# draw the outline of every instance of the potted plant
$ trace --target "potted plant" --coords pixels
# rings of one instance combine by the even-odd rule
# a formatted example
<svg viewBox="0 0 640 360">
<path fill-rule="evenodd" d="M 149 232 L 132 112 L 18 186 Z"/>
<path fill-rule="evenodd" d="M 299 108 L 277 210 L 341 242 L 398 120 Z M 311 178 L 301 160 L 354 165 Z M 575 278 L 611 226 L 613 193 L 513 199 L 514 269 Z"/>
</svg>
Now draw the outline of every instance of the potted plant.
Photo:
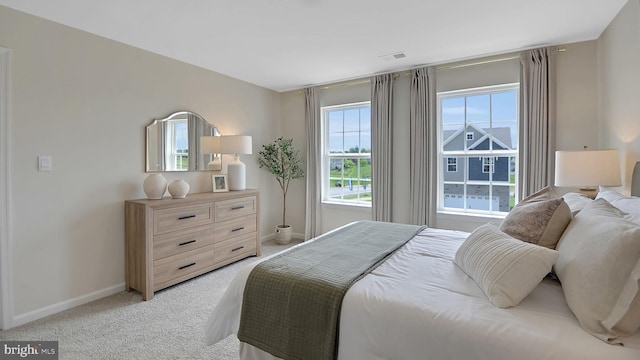
<svg viewBox="0 0 640 360">
<path fill-rule="evenodd" d="M 275 232 L 275 239 L 278 244 L 288 244 L 292 235 L 292 227 L 286 224 L 286 199 L 290 181 L 296 179 L 302 178 L 304 174 L 302 167 L 302 158 L 297 150 L 294 149 L 292 143 L 294 139 L 285 139 L 280 137 L 270 144 L 263 145 L 258 154 L 258 163 L 260 168 L 263 168 L 274 175 L 282 190 L 283 198 L 283 203 L 282 224 L 277 225 Z"/>
</svg>

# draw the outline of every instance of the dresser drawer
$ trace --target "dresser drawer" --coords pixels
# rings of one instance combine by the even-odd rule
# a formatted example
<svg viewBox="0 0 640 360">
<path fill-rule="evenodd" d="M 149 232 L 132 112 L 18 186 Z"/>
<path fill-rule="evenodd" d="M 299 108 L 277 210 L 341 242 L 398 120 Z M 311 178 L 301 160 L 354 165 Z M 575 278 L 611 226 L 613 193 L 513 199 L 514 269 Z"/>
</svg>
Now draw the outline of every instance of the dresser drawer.
<svg viewBox="0 0 640 360">
<path fill-rule="evenodd" d="M 212 266 L 214 263 L 214 249 L 212 244 L 205 247 L 195 249 L 172 256 L 157 260 L 154 260 L 154 287 L 159 288 L 166 287 L 173 280 Z"/>
<path fill-rule="evenodd" d="M 215 202 L 215 221 L 218 222 L 227 220 L 256 213 L 256 197 L 254 196 L 240 198 L 220 201 Z"/>
<path fill-rule="evenodd" d="M 256 254 L 256 234 L 252 233 L 239 237 L 227 240 L 214 245 L 214 262 L 218 263 L 233 259 L 237 257 L 245 257 L 249 254 Z"/>
<path fill-rule="evenodd" d="M 158 234 L 209 224 L 213 222 L 212 203 L 205 203 L 207 204 L 202 204 L 157 210 L 154 215 L 154 234 Z"/>
<path fill-rule="evenodd" d="M 174 232 L 158 235 L 154 238 L 154 259 L 159 259 L 177 254 L 197 248 L 209 245 L 213 245 L 214 241 L 214 229 L 210 227 L 204 229 L 193 231 L 182 231 Z"/>
<path fill-rule="evenodd" d="M 232 238 L 240 236 L 247 234 L 256 232 L 257 226 L 257 218 L 255 214 L 234 219 L 225 221 L 224 222 L 216 223 L 215 228 L 215 242 L 220 242 Z"/>
</svg>

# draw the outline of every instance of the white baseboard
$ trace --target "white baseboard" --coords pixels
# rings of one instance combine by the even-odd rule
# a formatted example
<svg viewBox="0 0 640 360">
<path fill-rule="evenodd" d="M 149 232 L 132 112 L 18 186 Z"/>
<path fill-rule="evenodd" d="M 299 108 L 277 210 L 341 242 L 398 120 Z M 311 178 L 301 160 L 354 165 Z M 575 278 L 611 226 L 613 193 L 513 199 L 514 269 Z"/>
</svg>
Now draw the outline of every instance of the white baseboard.
<svg viewBox="0 0 640 360">
<path fill-rule="evenodd" d="M 270 234 L 261 238 L 261 243 L 275 239 L 275 233 L 271 233 L 273 234 Z M 301 240 L 303 240 L 304 242 L 305 234 L 299 233 L 292 233 L 292 239 Z"/>
<path fill-rule="evenodd" d="M 55 304 L 23 314 L 14 317 L 11 326 L 15 327 L 61 312 L 99 299 L 125 291 L 126 283 L 122 283 L 120 284 L 72 299 Z"/>
</svg>

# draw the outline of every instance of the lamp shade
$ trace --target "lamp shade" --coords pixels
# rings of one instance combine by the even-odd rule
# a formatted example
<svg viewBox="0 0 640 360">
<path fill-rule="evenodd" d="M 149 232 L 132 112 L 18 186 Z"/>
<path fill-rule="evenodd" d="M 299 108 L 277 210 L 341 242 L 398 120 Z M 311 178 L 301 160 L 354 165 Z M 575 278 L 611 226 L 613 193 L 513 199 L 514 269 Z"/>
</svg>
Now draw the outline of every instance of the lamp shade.
<svg viewBox="0 0 640 360">
<path fill-rule="evenodd" d="M 555 159 L 555 185 L 565 187 L 595 187 L 599 185 L 604 186 L 621 186 L 620 163 L 617 149 L 591 150 L 585 150 L 576 151 L 557 151 Z"/>
<path fill-rule="evenodd" d="M 220 148 L 220 136 L 201 136 L 200 139 L 200 154 L 217 154 L 221 153 Z"/>
<path fill-rule="evenodd" d="M 221 153 L 228 154 L 252 154 L 252 140 L 251 136 L 235 135 L 230 135 L 228 136 L 221 136 L 220 145 Z"/>
</svg>

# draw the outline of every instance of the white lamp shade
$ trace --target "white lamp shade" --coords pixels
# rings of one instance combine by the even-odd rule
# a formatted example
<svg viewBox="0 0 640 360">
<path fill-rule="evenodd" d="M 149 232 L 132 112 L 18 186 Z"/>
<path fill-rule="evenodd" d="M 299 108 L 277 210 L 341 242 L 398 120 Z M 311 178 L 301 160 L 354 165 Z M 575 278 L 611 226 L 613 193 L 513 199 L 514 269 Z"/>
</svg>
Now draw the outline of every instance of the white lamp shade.
<svg viewBox="0 0 640 360">
<path fill-rule="evenodd" d="M 620 163 L 618 149 L 606 149 L 604 150 L 557 151 L 555 155 L 555 185 L 563 187 L 594 187 L 599 185 L 604 186 L 621 186 Z"/>
<path fill-rule="evenodd" d="M 221 153 L 220 148 L 220 136 L 201 136 L 200 139 L 200 154 L 217 154 Z"/>
<path fill-rule="evenodd" d="M 235 135 L 231 135 L 229 136 L 221 136 L 220 145 L 221 153 L 228 154 L 252 154 L 252 140 L 251 136 Z"/>
</svg>

